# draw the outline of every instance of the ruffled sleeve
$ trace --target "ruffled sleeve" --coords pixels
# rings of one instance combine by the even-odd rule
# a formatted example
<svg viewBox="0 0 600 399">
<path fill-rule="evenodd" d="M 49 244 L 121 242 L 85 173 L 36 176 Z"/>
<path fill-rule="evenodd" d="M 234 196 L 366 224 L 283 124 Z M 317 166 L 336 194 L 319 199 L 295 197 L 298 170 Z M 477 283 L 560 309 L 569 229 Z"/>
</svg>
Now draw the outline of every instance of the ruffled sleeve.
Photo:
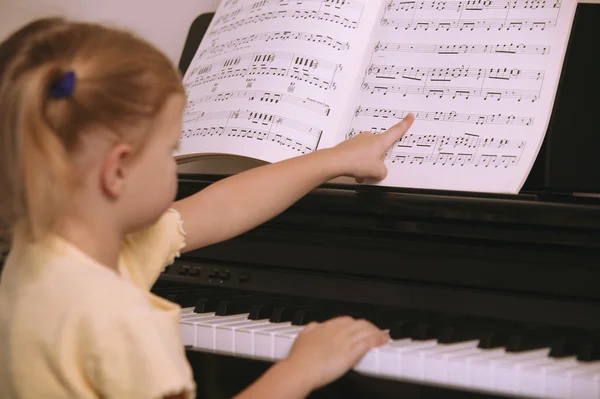
<svg viewBox="0 0 600 399">
<path fill-rule="evenodd" d="M 127 236 L 124 242 L 121 254 L 120 269 L 123 274 L 128 277 L 137 285 L 146 290 L 150 289 L 166 266 L 172 264 L 176 257 L 180 257 L 180 251 L 185 245 L 186 234 L 183 227 L 183 222 L 179 213 L 174 209 L 168 209 L 155 224 L 146 229 Z"/>
</svg>

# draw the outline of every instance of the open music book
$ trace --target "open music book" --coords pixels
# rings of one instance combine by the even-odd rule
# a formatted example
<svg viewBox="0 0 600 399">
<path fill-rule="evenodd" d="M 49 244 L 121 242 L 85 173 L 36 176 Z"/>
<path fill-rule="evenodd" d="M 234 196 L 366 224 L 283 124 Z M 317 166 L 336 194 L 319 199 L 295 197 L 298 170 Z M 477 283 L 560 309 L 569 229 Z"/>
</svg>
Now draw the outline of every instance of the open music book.
<svg viewBox="0 0 600 399">
<path fill-rule="evenodd" d="M 376 184 L 414 188 L 505 193 L 517 193 L 523 185 L 541 147 L 549 121 L 576 6 L 576 0 L 463 0 L 434 1 L 372 0 L 223 0 L 184 78 L 189 100 L 177 159 L 183 162 L 207 155 L 226 154 L 274 162 L 332 146 L 362 131 L 383 132 L 411 111 L 417 118 L 411 129 L 387 154 L 388 177 Z"/>
</svg>

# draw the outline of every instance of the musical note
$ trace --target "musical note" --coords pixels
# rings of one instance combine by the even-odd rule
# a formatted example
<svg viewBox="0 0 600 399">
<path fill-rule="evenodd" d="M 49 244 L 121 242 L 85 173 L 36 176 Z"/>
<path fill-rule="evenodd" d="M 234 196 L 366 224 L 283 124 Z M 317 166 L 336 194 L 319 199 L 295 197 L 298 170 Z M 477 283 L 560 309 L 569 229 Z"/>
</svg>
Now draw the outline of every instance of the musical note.
<svg viewBox="0 0 600 399">
<path fill-rule="evenodd" d="M 543 0 L 480 0 L 458 1 L 435 0 L 433 1 L 415 1 L 393 0 L 388 3 L 387 11 L 404 11 L 404 12 L 416 10 L 431 11 L 451 11 L 455 12 L 466 11 L 505 10 L 519 10 L 556 9 L 560 8 L 560 0 L 549 1 Z"/>
<path fill-rule="evenodd" d="M 560 0 L 549 1 L 543 0 L 489 0 L 447 1 L 400 1 L 394 0 L 389 3 L 381 20 L 381 25 L 388 28 L 398 29 L 431 30 L 471 30 L 478 29 L 519 30 L 524 29 L 535 30 L 543 30 L 549 27 L 555 27 L 557 22 L 561 6 Z"/>
<path fill-rule="evenodd" d="M 486 53 L 495 54 L 515 54 L 538 55 L 548 55 L 550 52 L 550 46 L 543 45 L 509 44 L 494 44 L 478 45 L 456 44 L 416 44 L 400 43 L 378 42 L 375 48 L 374 52 L 399 52 L 426 53 L 447 55 L 470 54 L 482 54 Z"/>
<path fill-rule="evenodd" d="M 211 102 L 216 103 L 224 102 L 239 99 L 245 99 L 250 102 L 258 102 L 262 104 L 271 104 L 275 105 L 281 103 L 285 103 L 301 107 L 315 112 L 322 115 L 328 116 L 330 112 L 330 106 L 308 98 L 302 98 L 292 95 L 269 91 L 247 90 L 249 91 L 237 91 L 221 92 L 203 96 L 197 99 L 190 99 L 188 102 L 189 112 L 193 111 L 196 104 Z"/>
<path fill-rule="evenodd" d="M 336 73 L 339 71 L 340 65 L 332 62 L 307 55 L 287 52 L 275 51 L 262 53 L 246 53 L 222 60 L 215 61 L 207 71 L 218 71 L 211 74 L 205 73 L 201 75 L 193 71 L 186 79 L 185 86 L 191 88 L 210 82 L 236 77 L 243 78 L 249 76 L 262 76 L 266 75 L 284 77 L 288 77 L 292 79 L 305 82 L 325 90 L 332 90 Z M 207 70 L 204 65 L 196 70 Z"/>
<path fill-rule="evenodd" d="M 540 70 L 522 70 L 514 68 L 485 68 L 446 67 L 438 68 L 401 66 L 391 65 L 375 65 L 371 64 L 367 71 L 367 75 L 372 75 L 376 78 L 397 79 L 402 79 L 439 81 L 449 82 L 461 78 L 472 78 L 476 80 L 483 79 L 498 79 L 507 80 L 522 79 L 539 80 L 543 79 L 544 71 Z"/>
<path fill-rule="evenodd" d="M 204 58 L 211 58 L 231 52 L 248 45 L 257 44 L 260 42 L 281 41 L 285 42 L 290 40 L 303 41 L 325 45 L 330 47 L 338 51 L 346 50 L 350 50 L 350 42 L 340 40 L 327 35 L 306 32 L 292 31 L 274 31 L 261 33 L 234 39 L 218 45 L 213 45 L 200 52 L 197 57 L 200 60 Z"/>
<path fill-rule="evenodd" d="M 433 30 L 437 31 L 441 30 L 450 31 L 451 29 L 466 30 L 484 29 L 489 30 L 493 28 L 500 30 L 520 30 L 524 29 L 535 30 L 543 30 L 549 27 L 555 27 L 555 20 L 535 20 L 513 19 L 487 19 L 483 20 L 475 19 L 447 20 L 413 19 L 383 19 L 381 23 L 382 25 L 396 29 L 400 29 L 429 30 Z"/>
<path fill-rule="evenodd" d="M 287 147 L 303 155 L 315 151 L 316 147 L 311 145 L 284 135 L 263 130 L 240 127 L 211 126 L 197 128 L 193 130 L 191 129 L 184 130 L 181 135 L 181 139 L 186 139 L 208 137 L 215 136 L 248 139 L 253 139 L 258 141 L 271 142 Z"/>
<path fill-rule="evenodd" d="M 237 29 L 250 24 L 259 24 L 267 21 L 290 18 L 295 19 L 308 19 L 327 22 L 339 25 L 353 30 L 357 28 L 361 20 L 363 9 L 363 5 L 358 2 L 347 2 L 352 5 L 356 6 L 347 13 L 339 12 L 344 10 L 338 9 L 333 14 L 330 10 L 331 6 L 329 1 L 298 0 L 294 2 L 272 2 L 276 5 L 277 9 L 273 11 L 264 12 L 235 20 L 228 24 L 224 21 L 222 27 L 220 23 L 216 23 L 208 34 L 210 36 L 217 35 Z M 292 5 L 307 5 L 307 8 L 279 9 L 290 6 Z M 320 3 L 329 4 L 322 8 Z M 239 13 L 234 16 L 239 17 Z"/>
<path fill-rule="evenodd" d="M 377 65 L 372 63 L 367 69 L 361 90 L 373 93 L 397 93 L 403 96 L 412 95 L 423 95 L 427 98 L 464 98 L 479 97 L 485 99 L 495 99 L 499 101 L 506 98 L 511 99 L 536 101 L 540 96 L 544 78 L 544 70 L 523 70 L 515 68 L 482 68 L 454 67 L 422 67 L 400 66 L 385 64 Z"/>
<path fill-rule="evenodd" d="M 180 139 L 200 138 L 210 136 L 226 136 L 231 137 L 254 138 L 258 140 L 273 141 L 291 148 L 299 152 L 317 149 L 323 130 L 294 119 L 270 113 L 237 109 L 232 111 L 214 111 L 210 112 L 198 111 L 188 111 L 184 116 L 183 131 Z M 302 145 L 292 145 L 298 142 Z"/>
<path fill-rule="evenodd" d="M 215 18 L 214 27 L 217 27 L 239 17 L 261 12 L 268 11 L 275 13 L 280 13 L 287 10 L 290 7 L 306 6 L 301 9 L 292 9 L 291 11 L 317 11 L 323 20 L 327 16 L 331 16 L 331 10 L 335 8 L 335 12 L 345 14 L 350 14 L 360 19 L 364 6 L 361 2 L 350 0 L 294 0 L 294 2 L 277 0 L 261 0 L 253 3 L 254 4 L 239 7 L 233 11 L 221 15 Z"/>
<path fill-rule="evenodd" d="M 502 138 L 490 137 L 483 138 L 478 135 L 467 133 L 461 136 L 453 136 L 429 134 L 416 134 L 410 133 L 403 136 L 386 154 L 386 159 L 392 163 L 420 165 L 424 163 L 442 166 L 446 165 L 453 166 L 489 167 L 489 166 L 506 168 L 517 165 L 527 143 L 522 140 L 511 140 Z M 352 128 L 346 136 L 347 140 L 362 131 L 370 131 L 374 133 L 383 133 L 387 128 L 381 127 L 368 130 Z"/>
<path fill-rule="evenodd" d="M 478 114 L 458 113 L 453 111 L 449 112 L 434 111 L 404 110 L 376 108 L 362 107 L 358 106 L 355 111 L 354 118 L 365 117 L 381 118 L 383 119 L 392 118 L 400 120 L 410 113 L 414 115 L 416 120 L 446 122 L 451 122 L 470 123 L 478 125 L 492 124 L 531 126 L 534 121 L 533 117 L 497 114 Z"/>
<path fill-rule="evenodd" d="M 479 97 L 485 100 L 491 99 L 499 101 L 505 98 L 515 99 L 520 102 L 522 100 L 530 100 L 533 102 L 540 98 L 540 90 L 509 90 L 492 88 L 484 89 L 480 89 L 465 87 L 432 86 L 422 87 L 399 85 L 395 85 L 382 83 L 374 85 L 365 82 L 362 86 L 362 91 L 367 91 L 373 94 L 377 92 L 385 94 L 390 93 L 397 93 L 404 96 L 416 94 L 417 95 L 423 95 L 426 97 L 439 98 L 448 97 L 453 99 L 460 98 L 468 99 L 472 97 Z"/>
</svg>

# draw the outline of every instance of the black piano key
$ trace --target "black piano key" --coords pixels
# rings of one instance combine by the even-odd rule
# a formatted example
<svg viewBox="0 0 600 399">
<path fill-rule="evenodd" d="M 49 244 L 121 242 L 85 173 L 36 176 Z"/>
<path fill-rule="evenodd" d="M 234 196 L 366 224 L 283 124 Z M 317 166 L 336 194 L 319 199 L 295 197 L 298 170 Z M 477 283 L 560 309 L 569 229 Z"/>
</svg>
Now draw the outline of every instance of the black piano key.
<svg viewBox="0 0 600 399">
<path fill-rule="evenodd" d="M 273 304 L 266 304 L 262 303 L 260 304 L 255 304 L 250 308 L 248 319 L 251 320 L 257 320 L 268 319 L 272 315 L 275 305 Z"/>
<path fill-rule="evenodd" d="M 194 306 L 197 300 L 200 296 L 211 295 L 217 292 L 214 290 L 188 290 L 181 289 L 177 290 L 169 290 L 169 292 L 162 292 L 161 295 L 166 299 L 177 304 L 182 307 L 189 307 Z"/>
<path fill-rule="evenodd" d="M 429 324 L 435 319 L 430 313 L 411 310 L 400 310 L 393 313 L 393 317 L 397 318 L 389 327 L 391 338 L 395 340 L 409 338 L 417 340 L 425 340 L 430 339 L 429 335 L 434 333 L 434 326 Z M 385 316 L 375 323 L 380 325 L 384 323 L 380 321 L 386 319 Z M 387 316 L 388 319 L 392 316 Z"/>
<path fill-rule="evenodd" d="M 275 306 L 271 315 L 269 319 L 270 322 L 275 323 L 287 322 L 291 322 L 293 318 L 295 313 L 299 308 L 298 306 Z"/>
<path fill-rule="evenodd" d="M 312 308 L 301 308 L 296 311 L 292 319 L 292 325 L 296 325 L 298 326 L 305 325 L 311 322 L 323 322 L 330 319 L 334 317 L 334 313 L 325 309 L 324 308 Z"/>
<path fill-rule="evenodd" d="M 598 332 L 591 333 L 580 342 L 577 352 L 577 360 L 584 362 L 596 361 L 600 360 L 600 331 L 596 331 Z"/>
<path fill-rule="evenodd" d="M 557 332 L 551 343 L 549 357 L 558 358 L 573 356 L 577 354 L 580 344 L 585 338 L 582 331 L 563 329 Z"/>
<path fill-rule="evenodd" d="M 515 330 L 511 335 L 506 346 L 506 352 L 521 352 L 538 349 L 547 348 L 551 346 L 556 334 L 552 328 L 544 326 L 531 326 Z"/>
<path fill-rule="evenodd" d="M 482 319 L 466 318 L 460 318 L 451 320 L 444 324 L 440 330 L 438 337 L 438 342 L 441 344 L 452 344 L 469 341 L 478 340 L 482 338 L 485 332 L 489 330 L 491 326 L 491 322 Z"/>
<path fill-rule="evenodd" d="M 275 296 L 265 296 L 259 301 L 254 304 L 250 309 L 248 319 L 251 320 L 255 320 L 270 319 L 273 313 L 275 308 L 279 306 L 291 306 L 295 303 L 293 298 L 289 297 Z"/>
<path fill-rule="evenodd" d="M 264 297 L 259 295 L 249 295 L 243 296 L 237 298 L 225 299 L 219 303 L 215 312 L 215 315 L 220 316 L 227 316 L 239 314 L 250 313 L 254 305 L 263 301 L 264 301 Z"/>
<path fill-rule="evenodd" d="M 483 329 L 479 336 L 479 341 L 478 348 L 483 349 L 490 349 L 506 347 L 512 334 L 515 330 L 515 326 L 511 323 L 499 322 L 494 322 Z"/>
<path fill-rule="evenodd" d="M 220 293 L 215 295 L 202 296 L 198 298 L 195 306 L 194 313 L 208 313 L 216 311 L 221 301 L 226 300 L 230 300 L 240 298 L 247 296 L 248 295 L 231 293 L 225 294 Z"/>
</svg>

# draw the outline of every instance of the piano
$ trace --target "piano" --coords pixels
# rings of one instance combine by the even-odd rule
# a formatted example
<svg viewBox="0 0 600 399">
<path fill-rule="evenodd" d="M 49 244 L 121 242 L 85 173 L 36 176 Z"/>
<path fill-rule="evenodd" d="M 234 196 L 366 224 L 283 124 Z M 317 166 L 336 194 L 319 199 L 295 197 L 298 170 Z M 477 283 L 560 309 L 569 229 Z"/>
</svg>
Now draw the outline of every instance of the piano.
<svg viewBox="0 0 600 399">
<path fill-rule="evenodd" d="M 600 133 L 597 116 L 600 105 L 600 41 L 600 4 L 579 4 L 546 139 L 528 179 L 518 196 L 383 188 L 329 183 L 321 186 L 274 219 L 234 239 L 185 254 L 163 272 L 151 291 L 181 305 L 181 336 L 198 385 L 198 397 L 211 399 L 232 397 L 287 354 L 297 335 L 309 321 L 323 321 L 340 314 L 367 319 L 391 332 L 392 342 L 370 351 L 345 377 L 313 393 L 310 398 L 600 398 Z M 213 15 L 199 15 L 191 27 L 179 65 L 184 73 Z M 178 198 L 184 198 L 227 176 L 214 174 L 180 173 Z"/>
<path fill-rule="evenodd" d="M 451 397 L 600 398 L 600 133 L 596 117 L 600 108 L 599 41 L 600 4 L 579 4 L 547 136 L 528 180 L 519 195 L 495 195 L 399 189 L 326 183 L 266 224 L 231 240 L 188 253 L 166 269 L 152 291 L 181 305 L 181 335 L 199 387 L 198 398 L 230 398 L 261 375 L 272 363 L 286 356 L 298 333 L 311 321 L 323 321 L 341 314 L 367 319 L 391 332 L 392 342 L 372 350 L 343 378 L 311 395 L 316 398 L 446 398 Z M 184 73 L 213 15 L 203 14 L 192 24 L 179 67 Z M 179 175 L 179 198 L 187 197 L 220 179 L 225 175 L 184 173 Z"/>
</svg>

